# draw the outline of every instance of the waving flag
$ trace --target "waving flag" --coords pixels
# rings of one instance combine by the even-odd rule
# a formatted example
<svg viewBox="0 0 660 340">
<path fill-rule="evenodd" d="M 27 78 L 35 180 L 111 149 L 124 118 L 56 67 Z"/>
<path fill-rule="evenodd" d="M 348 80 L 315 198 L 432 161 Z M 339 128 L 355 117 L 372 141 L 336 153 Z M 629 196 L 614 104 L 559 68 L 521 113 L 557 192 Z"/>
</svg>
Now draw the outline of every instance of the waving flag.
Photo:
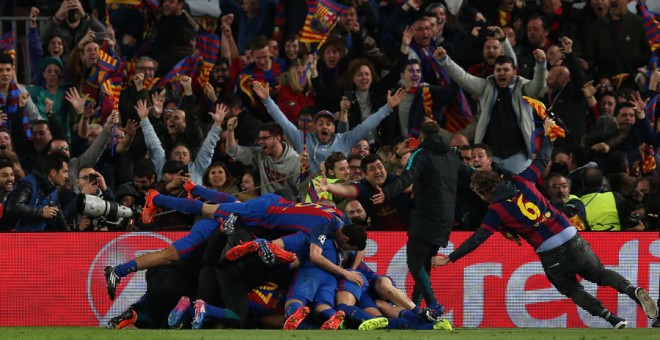
<svg viewBox="0 0 660 340">
<path fill-rule="evenodd" d="M 338 20 L 341 12 L 345 9 L 345 7 L 331 0 L 307 0 L 307 7 L 308 11 L 304 26 L 299 35 L 299 41 L 304 42 L 317 43 L 323 41 L 334 27 Z"/>
<path fill-rule="evenodd" d="M 199 59 L 199 55 L 195 55 L 191 56 L 188 56 L 179 61 L 167 74 L 160 79 L 155 88 L 161 88 L 172 82 L 177 81 L 179 75 L 186 75 L 192 77 L 197 71 Z"/>
<path fill-rule="evenodd" d="M 106 98 L 110 99 L 113 105 L 113 111 L 118 111 L 119 99 L 120 94 L 122 89 L 122 77 L 114 77 L 109 79 L 102 83 L 101 89 L 106 96 Z"/>
<path fill-rule="evenodd" d="M 101 71 L 108 73 L 114 73 L 118 69 L 119 65 L 119 60 L 113 56 L 102 49 L 98 49 L 98 54 L 99 58 L 98 62 L 98 66 Z"/>
<path fill-rule="evenodd" d="M 523 99 L 536 111 L 538 115 L 541 119 L 545 119 L 547 116 L 546 108 L 544 104 L 540 101 L 536 99 L 527 96 L 523 96 Z"/>
<path fill-rule="evenodd" d="M 255 98 L 251 87 L 254 80 L 254 78 L 250 75 L 244 74 L 240 76 L 239 82 L 239 86 L 242 92 L 244 92 L 248 97 L 252 106 L 255 106 L 257 102 Z M 268 86 L 268 84 L 265 85 Z"/>
<path fill-rule="evenodd" d="M 611 77 L 611 81 L 613 82 L 613 86 L 615 91 L 618 91 L 624 80 L 630 77 L 630 74 L 628 73 L 621 73 Z"/>
<path fill-rule="evenodd" d="M 155 10 L 158 10 L 160 6 L 160 4 L 158 0 L 143 0 L 144 3 L 150 7 Z"/>
<path fill-rule="evenodd" d="M 1 51 L 10 55 L 14 61 L 16 60 L 15 41 L 15 35 L 13 31 L 12 32 L 8 32 L 4 34 L 0 40 L 0 51 Z"/>
<path fill-rule="evenodd" d="M 215 34 L 204 32 L 199 32 L 197 35 L 197 47 L 200 53 L 202 64 L 202 68 L 197 81 L 202 85 L 208 83 L 210 73 L 218 58 L 220 43 L 220 37 Z"/>
<path fill-rule="evenodd" d="M 654 95 L 645 106 L 645 113 L 648 118 L 649 116 L 649 120 L 652 126 L 656 125 L 655 124 L 655 115 L 657 100 L 658 96 Z"/>
<path fill-rule="evenodd" d="M 652 171 L 656 169 L 657 166 L 655 158 L 655 153 L 653 147 L 645 143 L 640 146 L 641 160 L 642 160 L 641 169 L 643 174 L 647 174 Z"/>
<path fill-rule="evenodd" d="M 537 113 L 539 117 L 544 121 L 548 116 L 545 105 L 540 101 L 531 97 L 523 96 L 523 98 Z M 549 138 L 553 141 L 560 137 L 562 138 L 565 137 L 565 133 L 564 129 L 557 125 L 550 126 Z M 538 150 L 538 146 L 540 146 L 540 141 L 544 135 L 542 126 L 541 128 L 535 130 L 532 135 L 532 145 L 534 145 L 536 150 Z"/>
<path fill-rule="evenodd" d="M 651 48 L 653 50 L 660 48 L 660 15 L 657 14 L 650 11 L 647 6 L 645 2 L 637 1 L 637 12 L 641 19 L 643 25 L 645 29 L 648 41 Z"/>
</svg>

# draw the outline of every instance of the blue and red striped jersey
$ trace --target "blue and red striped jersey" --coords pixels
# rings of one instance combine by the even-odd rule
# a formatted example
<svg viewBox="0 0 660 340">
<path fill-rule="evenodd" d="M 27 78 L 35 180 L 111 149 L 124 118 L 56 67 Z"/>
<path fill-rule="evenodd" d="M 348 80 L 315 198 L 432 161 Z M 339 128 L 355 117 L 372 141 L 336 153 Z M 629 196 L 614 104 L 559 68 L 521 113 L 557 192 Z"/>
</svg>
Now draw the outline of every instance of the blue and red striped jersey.
<svg viewBox="0 0 660 340">
<path fill-rule="evenodd" d="M 265 194 L 257 198 L 241 203 L 229 203 L 221 204 L 216 212 L 216 217 L 226 217 L 233 213 L 239 216 L 239 220 L 243 226 L 249 228 L 260 227 L 268 229 L 277 229 L 283 231 L 296 232 L 300 231 L 311 236 L 325 234 L 329 239 L 340 228 L 345 224 L 344 214 L 333 208 L 313 203 L 297 203 L 289 201 L 275 194 Z"/>
<path fill-rule="evenodd" d="M 532 168 L 530 167 L 518 176 L 514 176 L 509 182 L 515 189 L 515 195 L 507 199 L 498 201 L 490 204 L 486 215 L 480 227 L 494 233 L 502 230 L 503 226 L 509 231 L 522 237 L 536 250 L 546 240 L 570 227 L 571 223 L 563 213 L 551 205 L 530 179 L 522 176 Z M 506 182 L 501 184 L 506 185 Z"/>
</svg>

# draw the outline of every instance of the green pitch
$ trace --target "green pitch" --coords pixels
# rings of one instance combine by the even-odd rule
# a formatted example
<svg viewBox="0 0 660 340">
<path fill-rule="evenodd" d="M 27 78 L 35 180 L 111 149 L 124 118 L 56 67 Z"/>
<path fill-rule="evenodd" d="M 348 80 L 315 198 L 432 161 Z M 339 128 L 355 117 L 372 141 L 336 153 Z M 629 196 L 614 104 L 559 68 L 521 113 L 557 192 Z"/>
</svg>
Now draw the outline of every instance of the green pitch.
<svg viewBox="0 0 660 340">
<path fill-rule="evenodd" d="M 140 330 L 136 329 L 108 330 L 97 328 L 77 327 L 0 327 L 0 339 L 90 339 L 94 340 L 115 339 L 137 339 L 141 340 L 158 339 L 211 339 L 215 340 L 230 339 L 309 340 L 338 339 L 348 339 L 404 340 L 415 339 L 482 339 L 486 340 L 501 339 L 512 340 L 551 339 L 561 340 L 570 339 L 589 340 L 660 339 L 660 329 L 625 329 L 621 330 L 607 329 L 460 329 L 449 332 L 445 331 L 380 330 L 376 331 L 359 331 L 351 330 L 329 331 L 291 331 L 269 330 L 204 330 L 200 331 L 184 330 Z"/>
</svg>

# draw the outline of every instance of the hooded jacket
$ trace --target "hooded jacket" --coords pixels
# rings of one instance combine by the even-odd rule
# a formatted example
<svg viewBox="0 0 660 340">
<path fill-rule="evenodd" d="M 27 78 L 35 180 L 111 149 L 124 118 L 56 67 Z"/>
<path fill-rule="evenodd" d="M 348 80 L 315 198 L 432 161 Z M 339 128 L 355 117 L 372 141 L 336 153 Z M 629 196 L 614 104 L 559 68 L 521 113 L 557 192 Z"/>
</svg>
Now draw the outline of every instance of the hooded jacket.
<svg viewBox="0 0 660 340">
<path fill-rule="evenodd" d="M 415 207 L 412 212 L 412 216 L 408 231 L 408 236 L 444 247 L 448 244 L 449 235 L 452 229 L 454 216 L 457 184 L 460 171 L 468 171 L 467 167 L 462 162 L 456 153 L 452 151 L 440 135 L 434 135 L 426 138 L 417 150 L 412 154 L 404 171 L 394 182 L 383 188 L 386 200 L 394 197 L 405 190 L 412 183 Z"/>
<path fill-rule="evenodd" d="M 300 169 L 299 154 L 287 143 L 283 141 L 283 155 L 276 161 L 265 155 L 262 147 L 249 147 L 237 145 L 236 147 L 227 150 L 229 156 L 246 165 L 250 165 L 258 169 L 261 180 L 261 194 L 271 193 L 279 189 L 287 189 L 294 193 L 298 192 L 298 184 Z"/>
</svg>

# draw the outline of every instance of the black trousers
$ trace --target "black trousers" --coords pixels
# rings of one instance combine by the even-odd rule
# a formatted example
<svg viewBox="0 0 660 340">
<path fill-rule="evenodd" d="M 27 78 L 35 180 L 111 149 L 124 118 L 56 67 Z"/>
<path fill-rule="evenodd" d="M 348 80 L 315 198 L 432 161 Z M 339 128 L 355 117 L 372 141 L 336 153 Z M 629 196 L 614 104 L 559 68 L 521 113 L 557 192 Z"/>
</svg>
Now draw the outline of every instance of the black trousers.
<svg viewBox="0 0 660 340">
<path fill-rule="evenodd" d="M 601 302 L 586 291 L 577 279 L 577 275 L 600 286 L 609 286 L 622 293 L 626 293 L 626 288 L 630 286 L 630 282 L 617 272 L 605 268 L 598 257 L 594 253 L 589 244 L 578 234 L 564 244 L 552 250 L 538 254 L 547 277 L 559 292 L 572 299 L 574 303 L 595 316 L 602 316 L 605 309 Z"/>
<path fill-rule="evenodd" d="M 408 268 L 414 281 L 414 287 L 412 295 L 412 301 L 418 305 L 423 297 L 427 305 L 431 305 L 437 302 L 431 286 L 430 278 L 431 264 L 431 258 L 437 254 L 440 246 L 429 243 L 415 238 L 409 237 L 408 239 L 406 252 L 407 256 L 407 262 Z"/>
</svg>

